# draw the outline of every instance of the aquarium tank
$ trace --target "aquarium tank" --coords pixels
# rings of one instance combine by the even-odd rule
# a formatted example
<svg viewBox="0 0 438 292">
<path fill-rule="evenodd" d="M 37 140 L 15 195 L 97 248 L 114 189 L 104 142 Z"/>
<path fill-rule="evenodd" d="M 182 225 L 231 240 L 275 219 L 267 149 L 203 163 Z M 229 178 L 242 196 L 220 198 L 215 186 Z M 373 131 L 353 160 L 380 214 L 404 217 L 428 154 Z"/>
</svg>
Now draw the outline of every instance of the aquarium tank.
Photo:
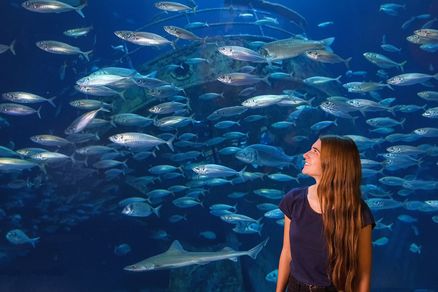
<svg viewBox="0 0 438 292">
<path fill-rule="evenodd" d="M 277 206 L 288 190 L 313 184 L 312 178 L 302 174 L 303 155 L 320 136 L 330 134 L 351 137 L 359 148 L 362 167 L 361 195 L 374 215 L 371 291 L 438 291 L 436 238 L 438 215 L 438 0 L 339 1 L 233 0 L 214 1 L 200 0 L 161 1 L 157 0 L 1 0 L 0 13 L 0 291 L 117 291 L 275 291 L 284 227 L 284 215 Z"/>
</svg>

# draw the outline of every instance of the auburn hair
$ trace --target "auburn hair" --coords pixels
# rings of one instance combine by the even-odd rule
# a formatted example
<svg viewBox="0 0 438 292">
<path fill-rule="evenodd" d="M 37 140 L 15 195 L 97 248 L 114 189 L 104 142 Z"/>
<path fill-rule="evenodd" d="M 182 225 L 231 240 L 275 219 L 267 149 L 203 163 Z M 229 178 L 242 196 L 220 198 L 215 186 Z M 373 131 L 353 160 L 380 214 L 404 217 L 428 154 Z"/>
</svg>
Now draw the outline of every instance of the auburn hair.
<svg viewBox="0 0 438 292">
<path fill-rule="evenodd" d="M 350 292 L 355 290 L 355 283 L 357 279 L 359 266 L 358 257 L 358 241 L 362 223 L 361 193 L 360 189 L 361 177 L 361 164 L 359 152 L 357 147 L 353 140 L 347 137 L 331 136 L 320 136 L 321 144 L 320 155 L 322 174 L 318 186 L 317 191 L 321 207 L 324 231 L 327 244 L 329 264 L 327 268 L 332 282 L 338 290 Z"/>
</svg>

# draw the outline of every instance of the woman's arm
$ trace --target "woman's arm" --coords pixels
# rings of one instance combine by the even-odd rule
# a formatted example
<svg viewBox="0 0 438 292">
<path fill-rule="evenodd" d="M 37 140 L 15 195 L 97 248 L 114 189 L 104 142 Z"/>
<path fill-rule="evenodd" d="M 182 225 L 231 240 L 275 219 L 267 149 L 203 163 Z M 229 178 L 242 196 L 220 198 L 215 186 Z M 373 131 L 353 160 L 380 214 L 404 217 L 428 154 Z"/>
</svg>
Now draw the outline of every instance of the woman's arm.
<svg viewBox="0 0 438 292">
<path fill-rule="evenodd" d="M 371 225 L 368 225 L 361 229 L 359 236 L 358 249 L 359 265 L 358 278 L 357 285 L 358 283 L 357 290 L 359 292 L 369 292 L 370 290 L 371 275 L 372 259 L 372 234 L 371 236 L 372 230 Z"/>
<path fill-rule="evenodd" d="M 286 215 L 284 218 L 284 234 L 283 245 L 279 261 L 278 272 L 278 277 L 277 281 L 276 292 L 284 292 L 287 286 L 290 270 L 291 255 L 290 250 L 290 237 L 289 233 L 290 227 L 290 220 Z"/>
</svg>

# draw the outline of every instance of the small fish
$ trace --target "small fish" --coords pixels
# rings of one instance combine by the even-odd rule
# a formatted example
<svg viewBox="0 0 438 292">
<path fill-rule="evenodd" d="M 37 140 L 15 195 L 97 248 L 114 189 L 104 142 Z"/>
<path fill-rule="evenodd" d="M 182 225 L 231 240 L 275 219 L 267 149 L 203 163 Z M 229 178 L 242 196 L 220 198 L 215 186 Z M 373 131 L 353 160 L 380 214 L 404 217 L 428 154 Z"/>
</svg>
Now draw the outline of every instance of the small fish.
<svg viewBox="0 0 438 292">
<path fill-rule="evenodd" d="M 72 29 L 67 30 L 62 33 L 67 36 L 76 38 L 88 35 L 89 33 L 93 28 L 93 26 L 89 26 L 87 27 L 83 27 Z"/>
<path fill-rule="evenodd" d="M 154 46 L 171 45 L 174 49 L 175 47 L 174 43 L 167 39 L 159 35 L 152 33 L 137 31 L 115 31 L 114 34 L 118 37 L 126 41 L 142 46 Z"/>
<path fill-rule="evenodd" d="M 79 49 L 79 48 L 62 42 L 49 40 L 44 40 L 46 41 L 40 41 L 36 42 L 36 46 L 41 49 L 47 52 L 55 54 L 68 55 L 74 55 L 79 54 L 83 56 L 88 62 L 90 60 L 89 55 L 94 51 L 92 50 L 84 52 Z"/>
<path fill-rule="evenodd" d="M 114 248 L 114 254 L 118 256 L 122 256 L 127 254 L 131 251 L 131 247 L 127 244 L 125 243 L 117 245 Z"/>
<path fill-rule="evenodd" d="M 102 110 L 105 111 L 109 111 L 103 108 L 99 108 L 99 109 L 84 113 L 73 121 L 69 127 L 65 130 L 65 134 L 73 134 L 81 132 L 82 130 L 86 128 L 89 123 L 93 120 L 98 112 Z"/>
<path fill-rule="evenodd" d="M 305 52 L 305 56 L 312 60 L 324 63 L 328 63 L 332 64 L 337 63 L 344 63 L 347 68 L 349 68 L 349 62 L 351 61 L 352 57 L 345 59 L 344 59 L 336 54 L 323 50 L 310 50 Z"/>
<path fill-rule="evenodd" d="M 335 23 L 332 21 L 328 21 L 320 23 L 317 25 L 317 26 L 321 28 L 322 28 L 333 25 Z"/>
<path fill-rule="evenodd" d="M 337 76 L 339 77 L 334 78 L 322 76 L 315 76 L 309 77 L 303 80 L 303 82 L 309 85 L 314 86 L 320 85 L 323 84 L 334 81 L 335 81 L 341 84 L 340 79 L 342 76 L 342 75 Z"/>
<path fill-rule="evenodd" d="M 410 244 L 409 249 L 411 252 L 421 254 L 421 250 L 422 246 L 420 245 L 415 244 L 417 243 L 411 243 L 411 246 Z"/>
<path fill-rule="evenodd" d="M 403 72 L 404 71 L 403 66 L 408 62 L 406 61 L 399 63 L 398 63 L 385 56 L 381 54 L 370 52 L 366 52 L 362 54 L 367 60 L 381 68 L 387 69 L 397 67 Z"/>
<path fill-rule="evenodd" d="M 215 240 L 217 236 L 216 235 L 213 231 L 203 231 L 199 233 L 200 236 L 206 239 L 213 240 Z"/>
<path fill-rule="evenodd" d="M 83 8 L 87 6 L 87 1 L 80 6 L 74 7 L 63 2 L 52 0 L 30 0 L 22 3 L 22 7 L 28 10 L 33 12 L 44 13 L 59 13 L 71 11 L 76 11 L 81 17 L 85 17 L 82 11 Z"/>
<path fill-rule="evenodd" d="M 169 139 L 168 142 L 154 136 L 142 133 L 130 132 L 125 133 L 117 134 L 109 137 L 109 140 L 113 142 L 124 146 L 136 148 L 137 147 L 145 147 L 152 148 L 159 145 L 163 144 L 167 144 L 172 151 L 174 151 L 172 143 L 174 137 Z"/>
<path fill-rule="evenodd" d="M 403 74 L 395 76 L 387 80 L 387 83 L 391 85 L 400 86 L 405 86 L 417 84 L 419 83 L 423 83 L 433 78 L 434 79 L 438 80 L 438 73 L 434 74 L 434 75 L 419 73 L 405 73 L 407 74 Z"/>
<path fill-rule="evenodd" d="M 262 18 L 255 21 L 254 24 L 259 25 L 278 25 L 279 23 L 277 19 L 275 18 L 265 16 L 265 17 Z"/>
<path fill-rule="evenodd" d="M 438 91 L 421 91 L 423 92 L 418 92 L 417 95 L 421 98 L 430 101 L 438 101 Z"/>
<path fill-rule="evenodd" d="M 2 94 L 3 99 L 8 100 L 14 102 L 28 104 L 35 103 L 46 102 L 50 103 L 53 107 L 57 107 L 56 106 L 53 101 L 56 97 L 53 97 L 49 99 L 39 96 L 35 94 L 24 92 L 8 92 Z"/>
<path fill-rule="evenodd" d="M 236 73 L 223 74 L 218 76 L 217 80 L 225 84 L 236 86 L 247 85 L 253 85 L 262 81 L 270 85 L 270 83 L 267 76 L 263 78 L 256 75 L 249 74 L 245 73 L 240 73 L 236 72 Z"/>
<path fill-rule="evenodd" d="M 152 206 L 145 202 L 134 202 L 129 204 L 124 207 L 121 213 L 128 216 L 137 217 L 147 217 L 151 215 L 151 214 L 155 214 L 157 217 L 161 216 L 159 212 L 161 208 L 161 205 L 157 206 L 159 207 L 153 208 Z"/>
<path fill-rule="evenodd" d="M 164 26 L 163 28 L 167 33 L 180 39 L 189 40 L 194 40 L 199 41 L 203 40 L 202 38 L 187 30 L 179 27 L 173 26 Z"/>
<path fill-rule="evenodd" d="M 161 2 L 157 2 L 153 5 L 157 8 L 166 12 L 180 12 L 192 10 L 194 12 L 195 12 L 197 7 L 190 7 L 181 3 L 166 1 L 159 1 Z"/>
<path fill-rule="evenodd" d="M 0 106 L 0 113 L 15 116 L 22 116 L 34 114 L 36 113 L 41 120 L 41 113 L 40 115 L 41 107 L 37 110 L 34 109 L 30 107 L 24 105 L 11 103 L 1 103 Z"/>
<path fill-rule="evenodd" d="M 218 51 L 222 54 L 232 59 L 237 60 L 244 61 L 248 61 L 256 63 L 266 63 L 267 59 L 255 51 L 252 50 L 244 47 L 236 46 L 223 46 L 218 48 Z"/>
<path fill-rule="evenodd" d="M 26 235 L 22 230 L 18 229 L 15 229 L 8 231 L 6 235 L 6 239 L 11 243 L 15 245 L 18 245 L 30 243 L 34 248 L 37 242 L 40 238 L 39 237 L 31 238 Z"/>
<path fill-rule="evenodd" d="M 372 242 L 372 245 L 375 246 L 381 246 L 386 245 L 389 241 L 390 240 L 386 237 L 381 237 Z"/>
<path fill-rule="evenodd" d="M 278 269 L 276 269 L 272 271 L 265 276 L 265 279 L 266 281 L 276 283 L 278 278 Z"/>
<path fill-rule="evenodd" d="M 14 158 L 4 157 L 0 157 L 0 172 L 19 172 L 26 169 L 30 169 L 36 166 L 37 166 L 37 164 L 31 161 L 26 161 L 28 160 Z"/>
</svg>

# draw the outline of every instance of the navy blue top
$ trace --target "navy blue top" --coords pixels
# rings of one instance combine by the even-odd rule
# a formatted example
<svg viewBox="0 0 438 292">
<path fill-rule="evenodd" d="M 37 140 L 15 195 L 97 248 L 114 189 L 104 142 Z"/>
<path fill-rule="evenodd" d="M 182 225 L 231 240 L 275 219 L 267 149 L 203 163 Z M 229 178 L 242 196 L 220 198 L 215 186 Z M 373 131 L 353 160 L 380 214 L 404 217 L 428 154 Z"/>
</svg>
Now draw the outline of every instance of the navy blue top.
<svg viewBox="0 0 438 292">
<path fill-rule="evenodd" d="M 291 220 L 290 227 L 291 272 L 296 279 L 305 284 L 321 286 L 329 286 L 331 282 L 327 273 L 328 259 L 327 245 L 323 229 L 322 215 L 314 211 L 311 207 L 307 199 L 308 187 L 302 188 L 295 188 L 289 191 L 280 202 L 279 207 L 284 214 Z M 363 215 L 363 227 L 370 224 L 374 229 L 375 223 L 372 213 L 366 203 L 362 199 Z"/>
</svg>

